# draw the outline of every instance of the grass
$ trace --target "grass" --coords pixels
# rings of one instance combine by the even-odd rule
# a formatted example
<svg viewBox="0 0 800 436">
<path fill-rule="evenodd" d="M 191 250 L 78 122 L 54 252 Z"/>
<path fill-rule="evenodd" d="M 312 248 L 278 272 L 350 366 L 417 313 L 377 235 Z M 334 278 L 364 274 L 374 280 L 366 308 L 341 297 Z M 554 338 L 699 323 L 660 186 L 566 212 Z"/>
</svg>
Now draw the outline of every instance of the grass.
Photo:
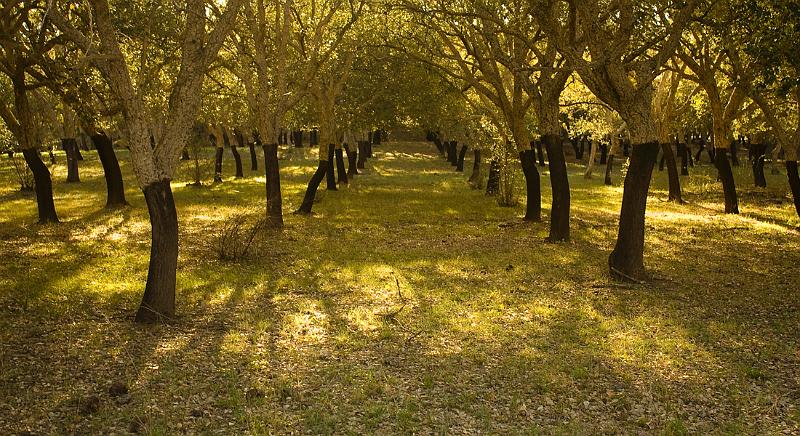
<svg viewBox="0 0 800 436">
<path fill-rule="evenodd" d="M 0 433 L 71 433 L 315 433 L 498 433 L 503 434 L 688 433 L 753 434 L 800 432 L 800 296 L 797 267 L 800 256 L 800 233 L 783 175 L 769 176 L 769 190 L 753 189 L 748 168 L 737 169 L 742 215 L 722 215 L 720 188 L 708 163 L 682 179 L 687 205 L 666 203 L 666 173 L 656 173 L 648 205 L 646 263 L 653 277 L 644 285 L 620 285 L 608 279 L 606 259 L 615 239 L 622 187 L 603 187 L 601 175 L 585 181 L 580 165 L 570 164 L 573 242 L 546 245 L 547 225 L 522 223 L 523 205 L 504 209 L 465 183 L 426 143 L 389 144 L 378 147 L 367 171 L 344 190 L 325 193 L 311 217 L 293 215 L 315 165 L 310 149 L 281 161 L 286 229 L 265 236 L 255 255 L 239 263 L 221 262 L 215 252 L 215 236 L 230 217 L 263 208 L 264 180 L 260 172 L 205 188 L 187 187 L 188 171 L 181 170 L 173 183 L 180 221 L 179 319 L 169 325 L 137 326 L 129 320 L 141 297 L 149 252 L 149 226 L 142 196 L 136 189 L 127 154 L 120 152 L 131 207 L 120 211 L 103 211 L 105 187 L 94 153 L 84 153 L 80 184 L 67 186 L 63 155 L 53 169 L 60 225 L 37 226 L 34 199 L 17 193 L 6 157 L 0 164 Z M 111 397 L 107 388 L 116 381 L 129 386 L 129 397 Z M 234 173 L 227 153 L 225 174 Z M 542 201 L 549 206 L 549 188 Z"/>
</svg>

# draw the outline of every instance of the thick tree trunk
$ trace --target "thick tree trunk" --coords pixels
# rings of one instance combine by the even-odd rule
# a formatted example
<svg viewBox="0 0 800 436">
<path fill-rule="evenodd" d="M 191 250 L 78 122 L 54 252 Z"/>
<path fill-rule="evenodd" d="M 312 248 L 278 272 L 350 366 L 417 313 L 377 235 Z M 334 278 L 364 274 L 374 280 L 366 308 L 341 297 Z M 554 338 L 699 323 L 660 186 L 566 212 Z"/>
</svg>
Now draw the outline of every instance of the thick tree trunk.
<svg viewBox="0 0 800 436">
<path fill-rule="evenodd" d="M 789 183 L 793 197 L 795 208 L 798 215 L 800 218 L 800 177 L 798 174 L 798 165 L 797 161 L 793 161 L 787 160 L 785 164 L 787 171 L 787 175 Z"/>
<path fill-rule="evenodd" d="M 217 147 L 215 157 L 215 167 L 214 182 L 217 183 L 223 182 L 222 181 L 223 155 L 224 151 L 223 147 Z"/>
<path fill-rule="evenodd" d="M 526 184 L 526 212 L 524 220 L 529 221 L 541 221 L 541 203 L 540 180 L 538 171 L 536 167 L 535 154 L 533 150 L 525 150 L 519 153 L 519 158 L 521 163 Z"/>
<path fill-rule="evenodd" d="M 327 190 L 335 191 L 339 189 L 337 189 L 336 179 L 334 171 L 335 163 L 334 164 L 335 154 L 335 144 L 328 144 L 327 167 L 326 173 L 327 179 Z"/>
<path fill-rule="evenodd" d="M 559 135 L 545 135 L 541 138 L 545 145 L 547 152 L 552 194 L 551 215 L 550 232 L 548 238 L 549 242 L 566 241 L 570 240 L 570 210 L 571 204 L 569 183 L 562 141 Z"/>
<path fill-rule="evenodd" d="M 175 317 L 175 296 L 178 250 L 178 225 L 177 214 L 169 179 L 147 185 L 143 190 L 149 213 L 152 230 L 152 237 L 150 259 L 147 281 L 143 298 L 135 317 L 135 322 L 146 323 L 152 323 Z"/>
<path fill-rule="evenodd" d="M 338 183 L 341 184 L 348 185 L 349 183 L 348 177 L 344 162 L 344 154 L 343 149 L 339 148 L 335 150 L 335 154 L 336 164 L 338 176 Z"/>
<path fill-rule="evenodd" d="M 471 175 L 468 182 L 473 188 L 480 188 L 482 175 L 481 174 L 481 153 L 479 149 L 475 149 L 474 154 L 473 167 Z"/>
<path fill-rule="evenodd" d="M 310 180 L 301 206 L 296 213 L 303 214 L 311 214 L 312 208 L 317 190 L 322 180 L 325 176 L 328 166 L 328 162 L 320 160 L 317 169 Z"/>
<path fill-rule="evenodd" d="M 265 159 L 267 216 L 269 228 L 279 228 L 283 226 L 281 185 L 278 156 L 278 144 L 270 144 L 263 147 Z"/>
<path fill-rule="evenodd" d="M 78 163 L 77 155 L 78 147 L 77 141 L 73 138 L 61 138 L 62 148 L 65 151 L 68 171 L 67 179 L 67 183 L 76 183 L 80 182 Z"/>
<path fill-rule="evenodd" d="M 675 156 L 669 143 L 662 143 L 661 148 L 668 172 L 669 200 L 678 203 L 683 203 L 679 176 Z"/>
<path fill-rule="evenodd" d="M 727 155 L 727 149 L 720 149 L 716 151 L 715 158 L 715 163 L 718 170 L 719 177 L 723 185 L 723 189 L 725 205 L 725 213 L 735 214 L 739 213 L 737 193 L 736 190 L 735 182 L 729 161 Z"/>
<path fill-rule="evenodd" d="M 456 171 L 461 172 L 465 171 L 464 170 L 464 162 L 468 147 L 467 145 L 462 145 L 458 156 L 457 163 Z"/>
<path fill-rule="evenodd" d="M 492 159 L 490 162 L 489 170 L 486 188 L 486 196 L 495 196 L 499 193 L 500 181 L 500 167 L 499 163 L 496 159 Z"/>
<path fill-rule="evenodd" d="M 690 154 L 687 149 L 687 145 L 683 143 L 678 143 L 677 146 L 678 153 L 680 157 L 681 161 L 681 175 L 689 175 L 688 166 L 688 159 Z"/>
<path fill-rule="evenodd" d="M 39 224 L 55 223 L 59 223 L 54 204 L 51 175 L 48 169 L 41 159 L 39 152 L 34 149 L 24 149 L 22 152 L 26 162 L 33 175 L 38 210 Z"/>
<path fill-rule="evenodd" d="M 251 171 L 257 171 L 258 169 L 258 160 L 255 147 L 255 143 L 251 142 L 248 145 L 250 153 L 251 161 Z"/>
<path fill-rule="evenodd" d="M 129 205 L 128 204 L 125 197 L 124 184 L 120 167 L 110 138 L 103 133 L 98 133 L 90 136 L 93 143 L 97 151 L 101 163 L 103 167 L 107 188 L 107 199 L 106 208 L 115 208 Z"/>
<path fill-rule="evenodd" d="M 618 236 L 615 247 L 609 257 L 609 264 L 611 275 L 617 279 L 630 280 L 637 280 L 643 278 L 645 274 L 643 258 L 645 223 L 645 216 L 648 192 L 653 170 L 660 146 L 656 142 L 634 145 L 627 174 L 625 178 L 622 204 L 620 216 Z"/>
<path fill-rule="evenodd" d="M 357 169 L 365 169 L 365 163 L 367 158 L 366 141 L 358 141 L 357 164 Z"/>
</svg>

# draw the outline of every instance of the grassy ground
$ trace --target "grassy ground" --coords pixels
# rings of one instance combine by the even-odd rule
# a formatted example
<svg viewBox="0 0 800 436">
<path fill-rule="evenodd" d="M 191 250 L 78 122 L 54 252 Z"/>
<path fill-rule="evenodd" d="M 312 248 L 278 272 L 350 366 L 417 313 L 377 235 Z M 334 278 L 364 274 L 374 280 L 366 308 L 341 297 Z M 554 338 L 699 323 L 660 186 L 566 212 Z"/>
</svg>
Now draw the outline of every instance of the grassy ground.
<svg viewBox="0 0 800 436">
<path fill-rule="evenodd" d="M 604 187 L 600 176 L 584 181 L 579 165 L 571 165 L 573 242 L 545 245 L 547 225 L 521 223 L 522 207 L 503 208 L 470 187 L 427 144 L 390 144 L 379 147 L 369 169 L 346 189 L 325 194 L 312 217 L 293 216 L 314 166 L 310 150 L 281 162 L 286 230 L 265 236 L 249 259 L 236 263 L 219 261 L 214 237 L 230 217 L 263 207 L 264 180 L 260 173 L 206 188 L 184 187 L 188 172 L 173 183 L 180 220 L 181 244 L 178 277 L 179 318 L 168 325 L 144 327 L 130 323 L 146 278 L 149 236 L 146 208 L 134 182 L 126 154 L 120 152 L 131 208 L 104 212 L 104 182 L 94 153 L 86 152 L 79 185 L 66 185 L 62 155 L 54 169 L 56 204 L 63 224 L 43 227 L 35 224 L 35 201 L 18 193 L 6 157 L 0 164 L 0 433 L 272 433 L 503 433 L 583 434 L 592 433 L 800 433 L 800 235 L 783 176 L 769 176 L 770 190 L 755 190 L 746 167 L 737 172 L 743 213 L 739 217 L 722 215 L 721 193 L 708 163 L 682 179 L 688 205 L 666 203 L 665 173 L 656 173 L 648 208 L 646 262 L 654 278 L 644 285 L 620 285 L 609 280 L 605 261 L 615 238 L 621 186 Z M 127 386 L 128 395 L 109 394 L 112 384 Z M 227 154 L 226 173 L 234 173 Z"/>
</svg>

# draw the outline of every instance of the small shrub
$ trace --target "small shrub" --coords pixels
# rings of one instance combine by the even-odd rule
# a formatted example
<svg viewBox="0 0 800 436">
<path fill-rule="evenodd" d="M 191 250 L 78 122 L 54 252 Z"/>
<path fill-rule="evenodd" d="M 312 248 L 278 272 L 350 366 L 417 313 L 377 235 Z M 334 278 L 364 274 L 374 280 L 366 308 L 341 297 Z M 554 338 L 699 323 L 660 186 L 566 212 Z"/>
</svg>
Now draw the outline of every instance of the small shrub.
<svg viewBox="0 0 800 436">
<path fill-rule="evenodd" d="M 252 213 L 243 213 L 230 217 L 223 225 L 222 230 L 217 242 L 217 253 L 222 260 L 233 261 L 238 261 L 246 258 L 251 251 L 260 236 L 267 227 L 267 218 L 261 214 L 257 216 Z"/>
</svg>

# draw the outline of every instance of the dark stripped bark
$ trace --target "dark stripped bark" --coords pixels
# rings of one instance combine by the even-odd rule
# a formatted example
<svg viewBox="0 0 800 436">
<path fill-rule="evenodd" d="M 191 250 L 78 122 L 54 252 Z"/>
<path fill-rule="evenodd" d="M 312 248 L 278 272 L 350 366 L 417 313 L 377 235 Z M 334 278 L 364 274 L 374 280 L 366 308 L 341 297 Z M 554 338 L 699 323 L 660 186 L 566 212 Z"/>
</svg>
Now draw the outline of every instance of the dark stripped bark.
<svg viewBox="0 0 800 436">
<path fill-rule="evenodd" d="M 365 165 L 367 157 L 366 145 L 366 141 L 358 141 L 357 164 L 357 169 L 365 169 Z"/>
<path fill-rule="evenodd" d="M 235 178 L 243 178 L 243 168 L 242 163 L 241 156 L 236 145 L 232 143 L 231 146 L 231 150 L 234 158 L 236 171 Z"/>
<path fill-rule="evenodd" d="M 665 162 L 668 172 L 669 200 L 678 203 L 683 203 L 679 176 L 675 156 L 669 143 L 662 143 L 661 147 L 663 154 L 663 158 Z"/>
<path fill-rule="evenodd" d="M 80 182 L 77 153 L 78 149 L 77 141 L 73 138 L 61 138 L 62 148 L 65 151 L 66 157 L 68 173 L 66 183 L 76 183 Z"/>
<path fill-rule="evenodd" d="M 255 147 L 255 143 L 251 142 L 248 145 L 250 153 L 251 161 L 251 171 L 257 171 L 258 169 L 258 160 Z"/>
<path fill-rule="evenodd" d="M 519 158 L 521 163 L 526 185 L 526 212 L 524 220 L 529 221 L 541 221 L 541 203 L 540 180 L 538 171 L 536 167 L 535 154 L 533 150 L 525 150 L 519 153 Z"/>
<path fill-rule="evenodd" d="M 51 175 L 48 169 L 42 160 L 38 151 L 34 149 L 24 149 L 22 152 L 26 162 L 33 175 L 38 210 L 39 224 L 58 223 L 59 221 L 54 204 Z"/>
<path fill-rule="evenodd" d="M 715 154 L 715 164 L 718 170 L 719 177 L 722 182 L 725 205 L 725 213 L 734 214 L 739 214 L 738 200 L 735 183 L 732 171 L 727 155 L 727 149 L 718 149 Z"/>
<path fill-rule="evenodd" d="M 488 176 L 486 188 L 486 196 L 495 196 L 499 193 L 500 179 L 500 167 L 499 163 L 496 159 L 492 159 L 490 163 Z"/>
<path fill-rule="evenodd" d="M 785 164 L 787 171 L 787 175 L 791 191 L 793 196 L 794 204 L 798 216 L 800 216 L 800 177 L 798 174 L 798 165 L 797 161 L 791 161 L 787 160 Z"/>
<path fill-rule="evenodd" d="M 135 317 L 135 322 L 146 323 L 153 323 L 174 318 L 175 312 L 175 295 L 178 252 L 178 225 L 177 214 L 169 180 L 164 180 L 147 185 L 143 190 L 149 213 L 152 230 L 151 250 L 147 281 L 143 298 Z"/>
<path fill-rule="evenodd" d="M 659 147 L 658 143 L 647 143 L 633 146 L 628 170 L 624 183 L 624 189 L 619 224 L 618 236 L 615 247 L 608 259 L 611 276 L 623 280 L 639 280 L 645 276 L 643 257 L 645 225 L 645 217 L 647 196 L 654 166 L 657 158 Z"/>
<path fill-rule="evenodd" d="M 456 170 L 456 171 L 461 172 L 465 171 L 464 170 L 464 162 L 468 147 L 467 145 L 462 145 L 462 146 L 458 155 Z"/>
<path fill-rule="evenodd" d="M 326 171 L 327 181 L 327 189 L 333 191 L 339 190 L 337 188 L 336 179 L 334 171 L 335 163 L 334 164 L 335 154 L 335 144 L 328 144 L 328 155 L 327 164 L 328 166 Z"/>
<path fill-rule="evenodd" d="M 278 154 L 278 144 L 267 144 L 263 148 L 265 159 L 266 191 L 266 203 L 268 226 L 272 228 L 279 228 L 283 226 L 281 185 L 279 167 Z"/>
<path fill-rule="evenodd" d="M 106 208 L 115 208 L 129 205 L 128 204 L 125 197 L 124 184 L 119 163 L 114 150 L 111 139 L 104 133 L 90 135 L 92 142 L 97 150 L 100 161 L 103 167 L 107 190 L 107 199 Z"/>
<path fill-rule="evenodd" d="M 348 177 L 344 162 L 344 151 L 340 148 L 335 150 L 335 154 L 336 164 L 338 176 L 337 183 L 341 184 L 348 185 L 349 183 Z"/>
<path fill-rule="evenodd" d="M 325 176 L 326 171 L 328 167 L 328 162 L 320 160 L 318 166 L 318 167 L 310 180 L 301 206 L 297 211 L 298 214 L 310 214 L 318 188 L 322 180 Z"/>
<path fill-rule="evenodd" d="M 473 166 L 472 172 L 468 182 L 473 188 L 480 188 L 481 178 L 481 153 L 479 149 L 475 149 L 473 153 L 474 153 Z"/>
<path fill-rule="evenodd" d="M 349 144 L 345 144 L 344 147 L 348 160 L 348 169 L 347 173 L 349 177 L 353 177 L 359 174 L 357 168 L 358 150 L 352 150 Z"/>
<path fill-rule="evenodd" d="M 541 140 L 539 141 L 532 141 L 532 145 L 535 145 L 536 150 L 538 159 L 539 166 L 543 166 L 542 167 L 546 165 L 545 160 L 544 152 L 544 148 Z"/>
<path fill-rule="evenodd" d="M 681 175 L 689 175 L 688 167 L 688 163 L 689 157 L 691 153 L 689 152 L 686 144 L 682 143 L 678 143 L 677 146 L 678 154 L 681 160 Z"/>
<path fill-rule="evenodd" d="M 753 144 L 751 148 L 753 149 L 753 158 L 751 163 L 754 180 L 754 186 L 767 188 L 767 184 L 764 169 L 767 148 L 765 144 Z"/>
<path fill-rule="evenodd" d="M 550 230 L 548 238 L 548 242 L 567 241 L 570 239 L 570 211 L 571 205 L 570 190 L 567 170 L 562 141 L 558 135 L 543 135 L 542 140 L 546 146 L 552 193 L 552 197 Z"/>
</svg>

